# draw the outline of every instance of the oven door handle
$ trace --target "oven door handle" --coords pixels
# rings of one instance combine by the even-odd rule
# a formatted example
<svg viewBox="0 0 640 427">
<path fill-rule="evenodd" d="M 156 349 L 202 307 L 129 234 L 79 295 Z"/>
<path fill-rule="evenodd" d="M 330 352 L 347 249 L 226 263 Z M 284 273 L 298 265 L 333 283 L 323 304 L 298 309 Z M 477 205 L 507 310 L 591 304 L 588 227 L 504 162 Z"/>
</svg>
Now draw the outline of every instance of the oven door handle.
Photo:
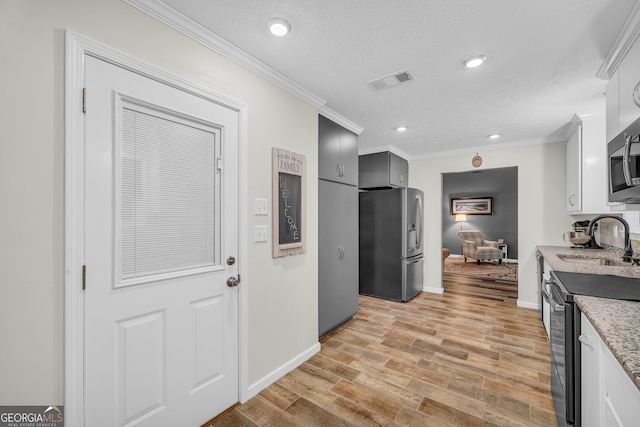
<svg viewBox="0 0 640 427">
<path fill-rule="evenodd" d="M 552 286 L 553 281 L 549 279 L 545 279 L 544 282 L 544 286 L 542 286 L 542 292 L 549 300 L 552 299 L 551 293 L 550 290 L 550 286 Z"/>
<path fill-rule="evenodd" d="M 549 297 L 549 300 L 552 310 L 557 311 L 563 311 L 565 307 L 564 305 L 560 304 L 553 299 L 553 297 Z"/>
</svg>

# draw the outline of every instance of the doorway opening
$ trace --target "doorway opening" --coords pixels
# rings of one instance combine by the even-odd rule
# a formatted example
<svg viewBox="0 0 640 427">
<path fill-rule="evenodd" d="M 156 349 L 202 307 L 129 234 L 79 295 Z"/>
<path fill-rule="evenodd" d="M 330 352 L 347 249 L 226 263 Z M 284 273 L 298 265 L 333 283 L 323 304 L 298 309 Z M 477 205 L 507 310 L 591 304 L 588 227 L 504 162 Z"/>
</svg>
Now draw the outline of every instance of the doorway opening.
<svg viewBox="0 0 640 427">
<path fill-rule="evenodd" d="M 444 291 L 490 300 L 518 303 L 518 167 L 506 167 L 442 174 L 442 238 L 443 266 L 442 283 Z"/>
</svg>

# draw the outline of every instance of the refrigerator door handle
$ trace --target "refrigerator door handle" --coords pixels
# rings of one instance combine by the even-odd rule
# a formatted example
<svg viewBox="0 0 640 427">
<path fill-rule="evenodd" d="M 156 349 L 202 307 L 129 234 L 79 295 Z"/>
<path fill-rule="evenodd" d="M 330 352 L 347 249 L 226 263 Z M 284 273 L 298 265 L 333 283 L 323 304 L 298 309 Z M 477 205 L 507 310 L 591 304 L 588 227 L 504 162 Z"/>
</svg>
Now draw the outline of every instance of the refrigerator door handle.
<svg viewBox="0 0 640 427">
<path fill-rule="evenodd" d="M 409 265 L 414 264 L 425 261 L 423 257 L 419 257 L 418 259 L 411 260 L 407 260 L 407 265 Z"/>
<path fill-rule="evenodd" d="M 423 232 L 422 222 L 423 220 L 423 210 L 421 197 L 418 195 L 416 198 L 416 223 L 417 243 L 416 248 L 418 249 L 422 248 Z"/>
</svg>

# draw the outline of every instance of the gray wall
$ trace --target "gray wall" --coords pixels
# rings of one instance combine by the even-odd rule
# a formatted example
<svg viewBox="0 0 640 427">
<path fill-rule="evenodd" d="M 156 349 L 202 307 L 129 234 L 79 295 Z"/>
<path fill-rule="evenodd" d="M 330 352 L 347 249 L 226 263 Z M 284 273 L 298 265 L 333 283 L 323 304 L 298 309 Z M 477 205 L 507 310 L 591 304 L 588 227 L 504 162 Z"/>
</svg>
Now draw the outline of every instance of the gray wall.
<svg viewBox="0 0 640 427">
<path fill-rule="evenodd" d="M 450 249 L 452 254 L 461 254 L 461 245 L 457 233 L 460 229 L 460 224 L 454 222 L 455 216 L 451 215 L 450 208 L 451 198 L 472 198 L 493 197 L 493 215 L 467 215 L 468 223 L 463 223 L 462 228 L 466 230 L 479 230 L 483 235 L 485 239 L 492 240 L 503 239 L 508 246 L 508 259 L 518 259 L 518 167 L 513 167 L 477 170 L 458 173 L 443 173 L 442 228 L 442 237 L 443 247 Z"/>
</svg>

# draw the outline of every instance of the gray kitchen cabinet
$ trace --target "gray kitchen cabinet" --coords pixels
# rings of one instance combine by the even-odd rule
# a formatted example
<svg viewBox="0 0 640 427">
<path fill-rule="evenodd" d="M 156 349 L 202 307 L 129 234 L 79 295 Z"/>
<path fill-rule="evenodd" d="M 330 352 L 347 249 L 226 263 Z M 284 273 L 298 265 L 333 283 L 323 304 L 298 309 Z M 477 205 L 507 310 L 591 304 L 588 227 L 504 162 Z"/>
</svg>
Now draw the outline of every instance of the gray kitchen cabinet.
<svg viewBox="0 0 640 427">
<path fill-rule="evenodd" d="M 358 207 L 358 187 L 333 182 L 326 180 L 319 180 L 318 194 L 319 200 L 318 230 L 319 252 L 319 280 L 318 284 L 319 296 L 319 336 L 323 336 L 328 332 L 351 318 L 358 311 L 359 273 Z"/>
<path fill-rule="evenodd" d="M 358 220 L 359 216 L 357 135 L 324 117 L 319 115 L 318 141 L 319 172 L 318 187 L 318 302 L 319 336 L 324 335 L 353 317 L 358 312 L 359 278 L 359 257 Z"/>
<path fill-rule="evenodd" d="M 318 172 L 319 178 L 356 186 L 358 185 L 358 146 L 357 135 L 334 122 L 322 116 L 319 116 L 319 130 L 318 137 L 319 157 Z"/>
<path fill-rule="evenodd" d="M 393 187 L 399 187 L 404 188 L 408 187 L 408 161 L 393 153 L 389 152 L 378 152 L 359 156 L 359 175 L 358 184 L 359 188 L 366 189 Z"/>
</svg>

